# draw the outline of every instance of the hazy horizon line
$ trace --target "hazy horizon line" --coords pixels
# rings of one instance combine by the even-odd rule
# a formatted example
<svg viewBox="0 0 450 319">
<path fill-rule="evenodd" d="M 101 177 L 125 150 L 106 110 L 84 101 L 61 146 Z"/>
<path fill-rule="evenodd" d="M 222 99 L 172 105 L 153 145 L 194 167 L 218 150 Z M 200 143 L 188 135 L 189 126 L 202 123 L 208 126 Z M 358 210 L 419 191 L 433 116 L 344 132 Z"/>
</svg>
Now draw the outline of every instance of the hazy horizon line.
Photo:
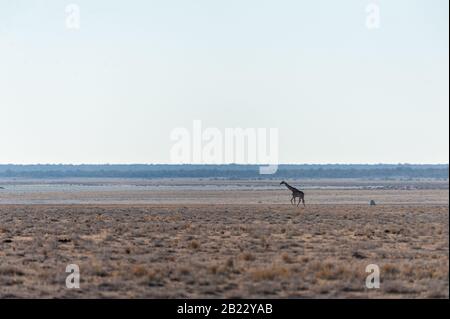
<svg viewBox="0 0 450 319">
<path fill-rule="evenodd" d="M 12 166 L 10 165 L 19 166 L 33 166 L 44 165 L 48 166 L 53 165 L 57 165 L 64 166 L 62 165 L 73 166 L 84 166 L 88 165 L 93 166 L 119 166 L 148 165 L 148 166 L 152 165 L 157 166 L 155 165 L 190 166 L 188 165 L 197 166 L 229 166 L 233 165 L 238 166 L 255 166 L 268 165 L 268 163 L 223 163 L 219 164 L 209 163 L 139 163 L 134 163 L 0 163 L 0 166 Z M 397 163 L 389 162 L 363 163 L 353 162 L 340 163 L 338 162 L 331 162 L 325 163 L 316 162 L 312 163 L 284 163 L 272 164 L 277 166 L 284 165 L 450 165 L 449 163 L 425 163 L 403 162 L 395 162 Z"/>
</svg>

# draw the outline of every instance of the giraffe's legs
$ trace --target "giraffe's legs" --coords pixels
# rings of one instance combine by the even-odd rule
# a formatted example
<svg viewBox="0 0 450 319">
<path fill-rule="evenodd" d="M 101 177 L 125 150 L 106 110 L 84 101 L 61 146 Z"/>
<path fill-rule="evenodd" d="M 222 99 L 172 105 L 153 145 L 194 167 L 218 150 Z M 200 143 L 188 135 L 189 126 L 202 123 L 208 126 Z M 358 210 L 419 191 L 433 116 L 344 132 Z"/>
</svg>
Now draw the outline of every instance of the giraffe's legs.
<svg viewBox="0 0 450 319">
<path fill-rule="evenodd" d="M 298 207 L 301 201 L 301 200 L 300 196 L 297 204 L 297 208 Z"/>
<path fill-rule="evenodd" d="M 296 197 L 292 196 L 291 200 L 290 200 L 292 205 L 295 205 L 295 198 Z M 293 201 L 294 201 L 294 202 L 293 203 Z"/>
</svg>

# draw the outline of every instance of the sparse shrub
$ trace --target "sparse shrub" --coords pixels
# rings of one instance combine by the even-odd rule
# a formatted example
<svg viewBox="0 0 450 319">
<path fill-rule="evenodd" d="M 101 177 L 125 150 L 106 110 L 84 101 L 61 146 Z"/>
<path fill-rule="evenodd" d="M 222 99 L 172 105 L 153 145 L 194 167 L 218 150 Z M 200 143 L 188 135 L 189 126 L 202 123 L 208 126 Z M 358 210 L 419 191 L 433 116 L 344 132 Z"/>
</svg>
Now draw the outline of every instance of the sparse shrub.
<svg viewBox="0 0 450 319">
<path fill-rule="evenodd" d="M 108 272 L 106 272 L 102 266 L 103 265 L 97 264 L 99 263 L 94 263 L 91 267 L 91 273 L 95 276 L 104 277 L 108 276 Z"/>
<path fill-rule="evenodd" d="M 193 240 L 191 242 L 190 240 L 189 246 L 192 250 L 193 249 L 197 250 L 200 246 L 201 245 L 197 242 L 199 241 Z"/>
<path fill-rule="evenodd" d="M 342 265 L 337 266 L 333 263 L 321 263 L 317 266 L 317 270 L 314 276 L 318 279 L 327 280 L 333 280 L 342 279 L 349 276 L 350 275 L 352 275 L 352 273 Z"/>
<path fill-rule="evenodd" d="M 213 275 L 217 274 L 218 270 L 218 266 L 216 265 L 212 265 L 208 267 L 208 271 L 212 274 L 215 274 Z"/>
<path fill-rule="evenodd" d="M 63 238 L 59 238 L 58 241 L 60 243 L 64 243 L 62 244 L 66 243 L 70 243 L 72 240 L 70 238 L 64 237 Z"/>
<path fill-rule="evenodd" d="M 132 268 L 132 274 L 137 277 L 142 277 L 148 274 L 147 268 L 146 267 L 141 265 L 137 265 Z"/>
<path fill-rule="evenodd" d="M 253 280 L 259 281 L 264 280 L 273 280 L 282 277 L 288 277 L 290 274 L 290 270 L 284 267 L 272 266 L 272 267 L 256 269 L 251 271 L 250 274 Z"/>
<path fill-rule="evenodd" d="M 283 253 L 281 257 L 282 257 L 282 259 L 285 263 L 289 263 L 289 264 L 294 262 L 294 260 L 289 254 L 285 253 Z"/>
<path fill-rule="evenodd" d="M 148 284 L 150 285 L 157 284 L 161 283 L 162 279 L 161 272 L 157 269 L 151 269 L 146 271 L 146 279 L 148 280 Z"/>
<path fill-rule="evenodd" d="M 191 273 L 190 269 L 186 267 L 182 267 L 178 269 L 179 274 L 183 275 L 184 276 L 190 275 Z"/>
<path fill-rule="evenodd" d="M 355 251 L 352 253 L 352 257 L 359 259 L 364 259 L 368 257 L 363 253 L 359 251 Z"/>
<path fill-rule="evenodd" d="M 228 258 L 226 262 L 226 267 L 229 268 L 233 268 L 234 264 L 234 262 L 232 258 L 230 256 L 229 260 Z"/>
<path fill-rule="evenodd" d="M 399 270 L 396 265 L 390 264 L 386 264 L 381 267 L 381 275 L 395 275 L 399 273 Z"/>
<path fill-rule="evenodd" d="M 0 267 L 0 275 L 9 276 L 22 276 L 26 274 L 20 269 L 16 267 L 12 266 L 2 266 L 4 267 Z"/>
<path fill-rule="evenodd" d="M 310 258 L 306 256 L 302 256 L 304 257 L 301 257 L 301 261 L 302 263 L 306 263 L 309 262 Z"/>
<path fill-rule="evenodd" d="M 384 284 L 384 291 L 388 293 L 400 294 L 404 294 L 413 293 L 414 291 L 402 285 L 401 283 L 397 282 L 387 282 L 385 283 Z"/>
<path fill-rule="evenodd" d="M 241 254 L 241 259 L 245 260 L 246 261 L 254 261 L 256 259 L 254 255 L 248 252 Z"/>
</svg>

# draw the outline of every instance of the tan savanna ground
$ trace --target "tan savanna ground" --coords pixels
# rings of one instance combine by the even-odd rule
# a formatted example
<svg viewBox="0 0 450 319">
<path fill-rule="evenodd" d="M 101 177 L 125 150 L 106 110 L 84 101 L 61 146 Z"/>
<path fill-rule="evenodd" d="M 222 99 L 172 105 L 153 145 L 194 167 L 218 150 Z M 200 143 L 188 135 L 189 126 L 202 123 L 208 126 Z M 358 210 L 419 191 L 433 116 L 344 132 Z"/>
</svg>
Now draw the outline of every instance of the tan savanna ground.
<svg viewBox="0 0 450 319">
<path fill-rule="evenodd" d="M 0 297 L 65 298 L 129 297 L 144 298 L 272 298 L 449 298 L 449 236 L 448 187 L 386 187 L 382 189 L 312 189 L 306 192 L 307 208 L 297 208 L 288 204 L 290 194 L 285 190 L 227 190 L 207 191 L 170 190 L 162 191 L 148 190 L 146 194 L 108 191 L 77 194 L 22 193 L 25 204 L 18 204 L 14 195 L 1 195 L 0 214 Z M 78 264 L 81 272 L 81 289 L 67 289 L 65 284 L 67 264 Z M 381 288 L 368 290 L 365 286 L 367 264 L 378 264 L 381 272 Z M 38 199 L 56 200 L 56 194 L 62 202 L 35 204 Z M 368 200 L 374 198 L 378 206 L 368 206 Z M 63 202 L 74 198 L 81 203 L 71 204 Z M 92 203 L 85 198 L 99 199 L 100 203 Z M 149 203 L 139 203 L 144 197 Z"/>
</svg>

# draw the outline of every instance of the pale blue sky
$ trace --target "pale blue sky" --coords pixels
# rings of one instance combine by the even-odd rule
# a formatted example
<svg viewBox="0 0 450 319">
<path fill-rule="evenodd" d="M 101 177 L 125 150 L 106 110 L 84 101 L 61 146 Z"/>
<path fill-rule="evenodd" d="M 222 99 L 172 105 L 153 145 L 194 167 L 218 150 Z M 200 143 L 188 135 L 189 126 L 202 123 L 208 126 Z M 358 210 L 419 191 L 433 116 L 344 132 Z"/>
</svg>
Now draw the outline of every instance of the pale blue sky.
<svg viewBox="0 0 450 319">
<path fill-rule="evenodd" d="M 2 0 L 0 4 L 0 163 L 170 163 L 170 132 L 177 127 L 191 128 L 193 120 L 202 120 L 205 127 L 279 127 L 280 140 L 279 149 L 281 163 L 449 163 L 449 90 L 448 0 L 378 0 L 380 11 L 380 29 L 370 30 L 365 26 L 367 0 L 324 1 L 275 0 L 184 0 L 132 1 L 74 0 L 81 10 L 81 30 L 74 31 L 65 28 L 66 6 L 72 1 Z"/>
</svg>

